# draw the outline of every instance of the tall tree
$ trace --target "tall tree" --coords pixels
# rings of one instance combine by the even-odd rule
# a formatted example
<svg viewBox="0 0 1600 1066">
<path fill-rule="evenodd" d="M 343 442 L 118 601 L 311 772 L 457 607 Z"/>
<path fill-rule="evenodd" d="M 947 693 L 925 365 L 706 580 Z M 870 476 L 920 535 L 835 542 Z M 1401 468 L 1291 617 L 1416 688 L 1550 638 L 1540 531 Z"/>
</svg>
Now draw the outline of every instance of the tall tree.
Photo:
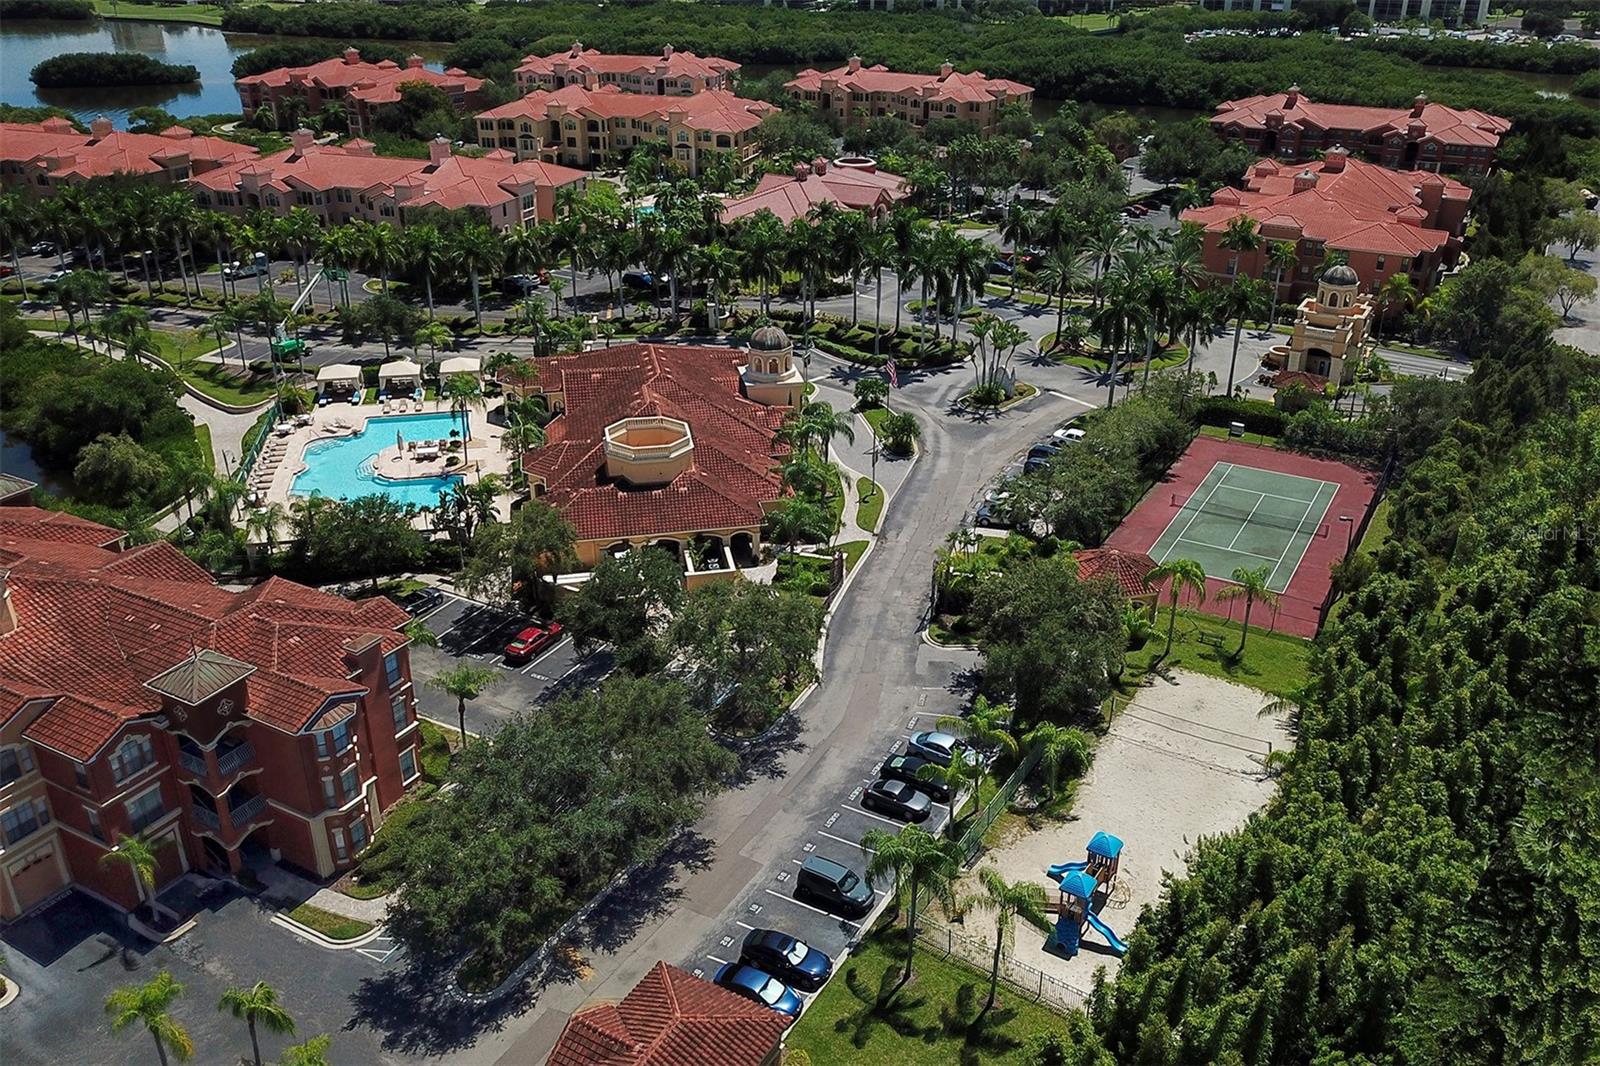
<svg viewBox="0 0 1600 1066">
<path fill-rule="evenodd" d="M 195 1048 L 189 1033 L 170 1011 L 171 1006 L 183 992 L 183 988 L 167 970 L 161 970 L 145 984 L 124 986 L 113 991 L 105 1001 L 105 1011 L 109 1015 L 112 1032 L 119 1032 L 134 1024 L 142 1025 L 154 1040 L 161 1066 L 167 1066 L 169 1055 L 181 1062 L 193 1057 Z"/>
<path fill-rule="evenodd" d="M 1186 591 L 1194 594 L 1197 606 L 1204 603 L 1206 592 L 1206 574 L 1203 567 L 1193 559 L 1169 558 L 1150 572 L 1146 581 L 1153 587 L 1164 581 L 1168 581 L 1169 621 L 1163 657 L 1170 656 L 1174 639 L 1176 614 L 1183 595 Z"/>
<path fill-rule="evenodd" d="M 1220 588 L 1216 595 L 1218 600 L 1231 600 L 1240 598 L 1244 599 L 1244 610 L 1241 625 L 1241 640 L 1235 655 L 1243 655 L 1248 634 L 1249 622 L 1253 605 L 1258 602 L 1276 610 L 1280 596 L 1267 585 L 1271 567 L 1264 565 L 1258 568 L 1236 567 L 1231 576 L 1232 583 Z"/>
<path fill-rule="evenodd" d="M 228 1012 L 236 1019 L 245 1021 L 251 1041 L 254 1066 L 262 1066 L 258 1035 L 258 1025 L 271 1033 L 292 1035 L 295 1031 L 295 1024 L 290 1014 L 281 1004 L 276 990 L 264 982 L 259 981 L 249 987 L 231 986 L 225 990 L 218 1003 L 218 1010 Z"/>
<path fill-rule="evenodd" d="M 960 869 L 960 854 L 953 841 L 937 837 L 914 825 L 909 825 L 896 834 L 873 828 L 862 837 L 861 847 L 870 857 L 866 870 L 867 881 L 876 884 L 888 876 L 906 904 L 906 957 L 901 979 L 902 984 L 912 978 L 919 907 L 924 898 L 932 898 L 953 910 L 955 885 Z"/>
<path fill-rule="evenodd" d="M 1004 951 L 1014 938 L 1015 921 L 1019 919 L 1036 929 L 1048 933 L 1052 927 L 1047 914 L 1047 905 L 1043 888 L 1032 881 L 1007 882 L 996 867 L 986 866 L 980 868 L 977 875 L 981 891 L 965 898 L 961 904 L 961 911 L 971 909 L 992 915 L 995 922 L 995 942 L 988 995 L 980 1014 L 986 1013 L 995 1005 L 1000 967 Z"/>
<path fill-rule="evenodd" d="M 458 724 L 462 745 L 466 744 L 468 736 L 465 726 L 465 715 L 467 703 L 480 697 L 488 689 L 502 680 L 501 673 L 491 668 L 465 663 L 430 677 L 427 683 L 431 687 L 458 701 Z"/>
</svg>

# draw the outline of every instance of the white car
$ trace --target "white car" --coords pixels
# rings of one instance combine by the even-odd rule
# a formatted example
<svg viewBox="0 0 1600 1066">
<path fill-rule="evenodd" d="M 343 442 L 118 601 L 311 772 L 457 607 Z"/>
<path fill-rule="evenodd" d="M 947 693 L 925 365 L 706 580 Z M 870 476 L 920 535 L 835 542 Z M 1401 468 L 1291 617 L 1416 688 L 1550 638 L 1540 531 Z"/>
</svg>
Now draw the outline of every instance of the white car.
<svg viewBox="0 0 1600 1066">
<path fill-rule="evenodd" d="M 71 269 L 64 269 L 54 271 L 45 276 L 42 283 L 46 285 L 52 285 L 61 281 L 73 273 Z"/>
<path fill-rule="evenodd" d="M 1087 433 L 1083 429 L 1075 427 L 1068 427 L 1054 431 L 1051 436 L 1051 442 L 1057 445 L 1073 445 L 1082 443 Z"/>
</svg>

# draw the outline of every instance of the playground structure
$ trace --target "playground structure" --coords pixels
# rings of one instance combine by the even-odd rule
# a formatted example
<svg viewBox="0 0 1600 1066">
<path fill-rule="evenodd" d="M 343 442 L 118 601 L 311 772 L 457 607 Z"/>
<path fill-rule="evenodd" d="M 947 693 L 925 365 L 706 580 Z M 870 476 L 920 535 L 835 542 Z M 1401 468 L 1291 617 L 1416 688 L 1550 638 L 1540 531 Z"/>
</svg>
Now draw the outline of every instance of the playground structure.
<svg viewBox="0 0 1600 1066">
<path fill-rule="evenodd" d="M 1058 948 L 1070 959 L 1077 955 L 1085 928 L 1093 928 L 1108 944 L 1114 954 L 1120 957 L 1126 953 L 1127 945 L 1097 916 L 1096 907 L 1103 906 L 1116 880 L 1123 843 L 1121 839 L 1102 831 L 1096 832 L 1087 845 L 1087 860 L 1051 865 L 1046 872 L 1048 877 L 1058 884 L 1060 892 L 1057 906 L 1058 920 L 1048 948 Z"/>
</svg>

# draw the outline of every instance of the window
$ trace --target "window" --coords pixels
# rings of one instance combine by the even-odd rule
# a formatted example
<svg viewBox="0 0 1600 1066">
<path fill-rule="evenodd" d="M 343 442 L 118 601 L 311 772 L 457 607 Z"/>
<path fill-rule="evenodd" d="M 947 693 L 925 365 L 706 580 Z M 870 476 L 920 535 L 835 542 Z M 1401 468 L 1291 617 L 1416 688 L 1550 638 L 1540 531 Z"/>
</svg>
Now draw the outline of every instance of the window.
<svg viewBox="0 0 1600 1066">
<path fill-rule="evenodd" d="M 354 851 L 359 854 L 367 845 L 370 836 L 364 821 L 351 822 L 350 828 L 351 845 Z"/>
<path fill-rule="evenodd" d="M 23 776 L 33 771 L 34 765 L 30 750 L 25 745 L 0 749 L 0 787 L 5 787 Z"/>
<path fill-rule="evenodd" d="M 322 777 L 322 786 L 325 803 L 329 806 L 338 806 L 338 798 L 334 783 L 333 777 Z"/>
<path fill-rule="evenodd" d="M 86 765 L 79 763 L 74 763 L 74 773 L 76 782 L 79 788 L 88 790 L 89 782 Z"/>
<path fill-rule="evenodd" d="M 345 838 L 344 830 L 335 828 L 332 832 L 332 840 L 335 853 L 336 859 L 341 862 L 347 859 L 348 855 Z"/>
<path fill-rule="evenodd" d="M 125 804 L 125 808 L 128 814 L 132 831 L 137 834 L 165 814 L 159 787 L 149 790 Z"/>
<path fill-rule="evenodd" d="M 92 808 L 85 807 L 84 809 L 88 826 L 91 834 L 98 840 L 104 842 L 105 838 L 98 811 Z"/>
<path fill-rule="evenodd" d="M 120 783 L 138 773 L 154 763 L 153 747 L 148 736 L 129 737 L 109 758 L 115 781 Z"/>
<path fill-rule="evenodd" d="M 1382 272 L 1386 267 L 1386 257 L 1382 255 L 1377 257 L 1376 266 L 1376 270 Z"/>
<path fill-rule="evenodd" d="M 317 754 L 319 758 L 327 758 L 341 753 L 348 748 L 352 740 L 351 719 L 346 719 L 330 729 L 314 733 Z"/>
<path fill-rule="evenodd" d="M 357 795 L 359 788 L 359 780 L 357 768 L 353 765 L 345 768 L 340 777 L 340 784 L 344 799 L 348 801 Z"/>
<path fill-rule="evenodd" d="M 397 652 L 385 656 L 384 665 L 387 681 L 390 687 L 397 685 L 404 679 L 401 671 Z"/>
<path fill-rule="evenodd" d="M 400 753 L 399 763 L 402 773 L 403 782 L 408 784 L 418 776 L 415 749 L 409 748 Z"/>
<path fill-rule="evenodd" d="M 7 810 L 0 814 L 0 830 L 7 845 L 16 844 L 42 827 L 49 824 L 50 818 L 46 801 L 42 798 L 24 802 Z"/>
<path fill-rule="evenodd" d="M 408 723 L 408 710 L 406 696 L 402 693 L 396 693 L 392 699 L 392 708 L 394 727 L 397 734 L 405 729 Z"/>
</svg>

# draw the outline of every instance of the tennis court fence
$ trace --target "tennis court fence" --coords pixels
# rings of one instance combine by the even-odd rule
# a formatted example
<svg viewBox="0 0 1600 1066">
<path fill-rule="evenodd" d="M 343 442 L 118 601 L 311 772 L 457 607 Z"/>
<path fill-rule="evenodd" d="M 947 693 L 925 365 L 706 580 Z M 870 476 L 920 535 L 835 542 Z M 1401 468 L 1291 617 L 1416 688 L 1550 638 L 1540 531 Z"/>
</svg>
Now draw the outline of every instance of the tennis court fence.
<svg viewBox="0 0 1600 1066">
<path fill-rule="evenodd" d="M 1344 563 L 1351 558 L 1364 537 L 1372 518 L 1398 469 L 1397 452 L 1391 448 L 1382 468 L 1376 488 L 1361 515 L 1347 542 L 1346 549 L 1339 560 Z M 1331 609 L 1342 594 L 1339 582 L 1335 581 L 1330 585 L 1318 612 L 1317 626 L 1319 631 L 1326 623 Z"/>
<path fill-rule="evenodd" d="M 999 972 L 1000 982 L 1012 990 L 1038 1002 L 1046 1002 L 1063 1009 L 1073 1009 L 1083 1007 L 1089 996 L 1089 990 L 1022 962 L 1007 952 L 1002 954 Z M 993 967 L 993 944 L 931 918 L 919 915 L 917 938 L 922 945 L 946 958 L 956 958 L 987 976 Z M 1031 942 L 1032 927 L 1023 926 L 1018 932 L 1018 939 Z"/>
</svg>

